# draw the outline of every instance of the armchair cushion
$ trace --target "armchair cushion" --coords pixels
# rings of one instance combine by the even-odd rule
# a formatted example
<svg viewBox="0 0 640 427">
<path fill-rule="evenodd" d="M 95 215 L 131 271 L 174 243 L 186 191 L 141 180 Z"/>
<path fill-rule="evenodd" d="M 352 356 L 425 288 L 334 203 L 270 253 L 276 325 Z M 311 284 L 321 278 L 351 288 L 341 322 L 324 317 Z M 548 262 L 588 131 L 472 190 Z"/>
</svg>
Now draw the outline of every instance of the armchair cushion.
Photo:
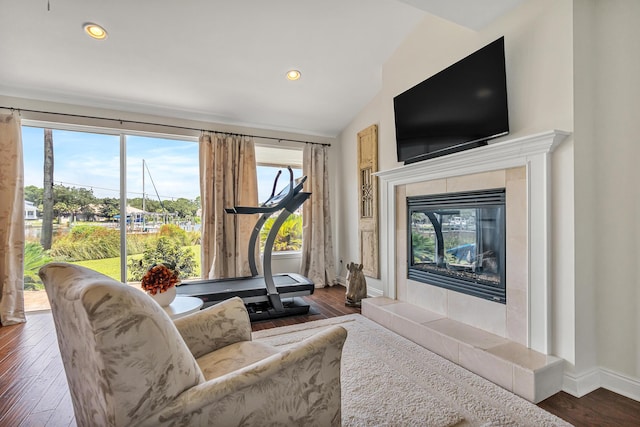
<svg viewBox="0 0 640 427">
<path fill-rule="evenodd" d="M 175 325 L 193 355 L 197 358 L 231 344 L 251 340 L 251 326 L 249 316 L 241 298 L 235 297 L 187 316 L 174 320 Z"/>
<path fill-rule="evenodd" d="M 270 356 L 279 353 L 280 350 L 272 346 L 263 343 L 250 341 L 244 341 L 235 343 L 213 352 L 207 354 L 197 359 L 197 362 L 201 369 L 206 380 L 213 379 L 245 367 Z"/>
</svg>

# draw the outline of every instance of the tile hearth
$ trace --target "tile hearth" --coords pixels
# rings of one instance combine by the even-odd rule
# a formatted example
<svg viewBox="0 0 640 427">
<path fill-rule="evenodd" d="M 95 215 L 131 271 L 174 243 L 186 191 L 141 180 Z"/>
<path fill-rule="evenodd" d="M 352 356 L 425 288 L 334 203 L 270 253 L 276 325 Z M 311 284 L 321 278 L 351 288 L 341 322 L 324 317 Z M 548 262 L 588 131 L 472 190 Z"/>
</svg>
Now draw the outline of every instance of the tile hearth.
<svg viewBox="0 0 640 427">
<path fill-rule="evenodd" d="M 563 360 L 555 356 L 545 355 L 502 337 L 445 317 L 414 305 L 384 297 L 366 298 L 362 302 L 362 315 L 433 352 L 532 402 L 537 403 L 560 391 L 562 386 Z"/>
</svg>

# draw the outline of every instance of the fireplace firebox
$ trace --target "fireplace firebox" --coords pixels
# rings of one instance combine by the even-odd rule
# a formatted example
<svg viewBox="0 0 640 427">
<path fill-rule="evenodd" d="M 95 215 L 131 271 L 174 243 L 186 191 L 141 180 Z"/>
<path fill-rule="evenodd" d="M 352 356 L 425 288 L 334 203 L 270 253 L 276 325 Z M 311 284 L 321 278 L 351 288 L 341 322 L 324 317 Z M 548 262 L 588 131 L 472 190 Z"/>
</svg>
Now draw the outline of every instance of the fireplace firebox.
<svg viewBox="0 0 640 427">
<path fill-rule="evenodd" d="M 506 304 L 506 275 L 505 188 L 488 190 L 407 197 L 408 225 L 408 277 L 413 280 L 497 302 Z"/>
</svg>

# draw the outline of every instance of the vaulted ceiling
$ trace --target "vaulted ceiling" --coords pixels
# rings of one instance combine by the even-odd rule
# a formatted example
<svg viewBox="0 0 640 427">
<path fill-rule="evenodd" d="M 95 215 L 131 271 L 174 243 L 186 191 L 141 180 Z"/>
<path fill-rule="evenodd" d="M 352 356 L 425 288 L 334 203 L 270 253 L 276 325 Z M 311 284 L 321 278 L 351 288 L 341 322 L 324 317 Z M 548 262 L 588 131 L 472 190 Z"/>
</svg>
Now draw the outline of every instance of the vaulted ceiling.
<svg viewBox="0 0 640 427">
<path fill-rule="evenodd" d="M 477 30 L 522 0 L 233 0 L 140 1 L 122 0 L 0 0 L 0 95 L 144 113 L 324 136 L 336 136 L 380 89 L 382 65 L 427 12 Z M 103 26 L 109 34 L 105 40 L 93 40 L 83 33 L 83 23 L 94 22 Z M 300 70 L 303 76 L 297 81 L 288 81 L 284 76 L 290 68 Z"/>
</svg>

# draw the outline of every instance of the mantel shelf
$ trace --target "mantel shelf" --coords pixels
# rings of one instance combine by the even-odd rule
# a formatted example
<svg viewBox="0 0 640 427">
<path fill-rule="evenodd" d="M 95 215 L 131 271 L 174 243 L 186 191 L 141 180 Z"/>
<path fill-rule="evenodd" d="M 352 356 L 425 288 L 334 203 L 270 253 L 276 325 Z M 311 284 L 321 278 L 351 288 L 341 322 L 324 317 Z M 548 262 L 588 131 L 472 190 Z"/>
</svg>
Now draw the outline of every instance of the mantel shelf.
<svg viewBox="0 0 640 427">
<path fill-rule="evenodd" d="M 533 157 L 543 154 L 551 153 L 570 133 L 557 130 L 549 131 L 527 136 L 503 141 L 437 158 L 430 159 L 375 173 L 381 180 L 402 184 L 454 176 L 471 174 L 526 165 L 527 161 Z"/>
</svg>

